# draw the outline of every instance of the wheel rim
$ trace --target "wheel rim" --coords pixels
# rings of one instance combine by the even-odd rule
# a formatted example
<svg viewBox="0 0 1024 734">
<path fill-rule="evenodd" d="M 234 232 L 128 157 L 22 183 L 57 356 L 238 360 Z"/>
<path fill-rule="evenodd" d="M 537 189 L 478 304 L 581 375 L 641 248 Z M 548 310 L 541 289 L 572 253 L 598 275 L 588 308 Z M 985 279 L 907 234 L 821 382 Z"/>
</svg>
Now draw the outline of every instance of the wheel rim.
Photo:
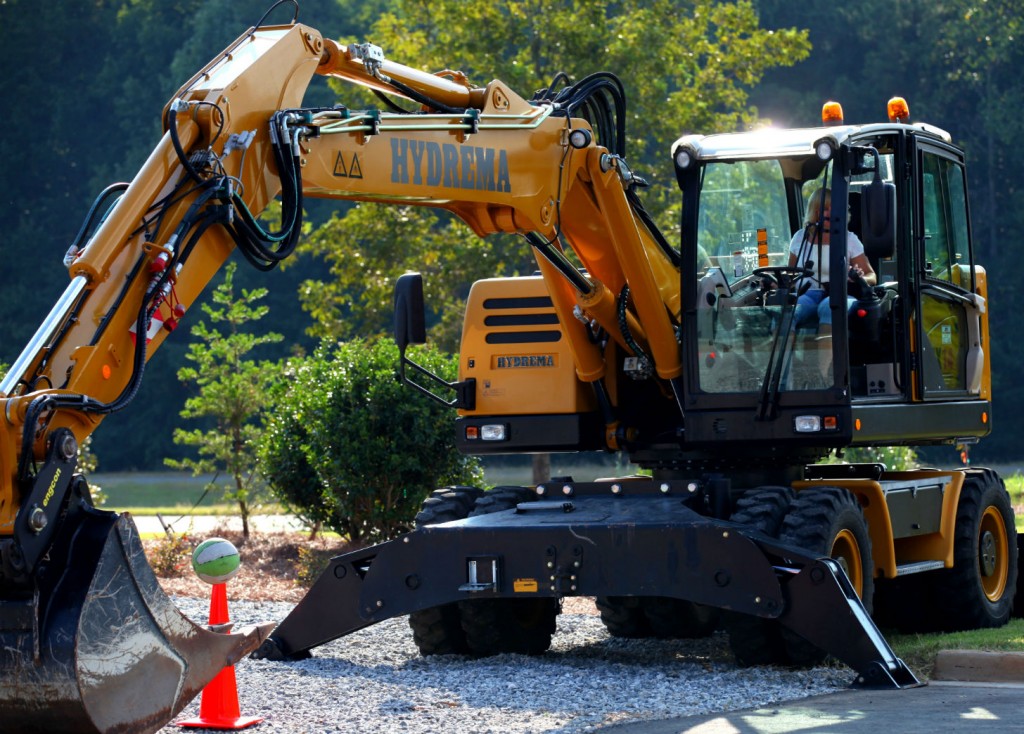
<svg viewBox="0 0 1024 734">
<path fill-rule="evenodd" d="M 979 535 L 979 561 L 982 585 L 986 596 L 991 602 L 999 601 L 1003 596 L 1006 586 L 1008 574 L 1008 543 L 1005 523 L 998 508 L 990 506 L 985 511 L 981 520 Z"/>
<path fill-rule="evenodd" d="M 840 531 L 833 542 L 830 556 L 839 563 L 848 577 L 859 598 L 863 596 L 863 564 L 859 545 L 853 532 L 847 528 Z"/>
</svg>

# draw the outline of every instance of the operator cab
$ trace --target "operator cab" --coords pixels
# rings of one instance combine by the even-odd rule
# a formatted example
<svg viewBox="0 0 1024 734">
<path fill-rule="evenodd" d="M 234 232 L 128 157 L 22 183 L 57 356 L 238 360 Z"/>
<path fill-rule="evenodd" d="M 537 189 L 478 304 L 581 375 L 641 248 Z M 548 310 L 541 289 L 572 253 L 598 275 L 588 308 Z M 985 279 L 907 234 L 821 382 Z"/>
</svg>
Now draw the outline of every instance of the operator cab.
<svg viewBox="0 0 1024 734">
<path fill-rule="evenodd" d="M 971 248 L 963 154 L 943 131 L 923 124 L 909 124 L 905 103 L 892 101 L 889 124 L 846 125 L 835 119 L 818 128 L 683 137 L 672 148 L 683 198 L 682 267 L 687 445 L 704 448 L 740 440 L 777 446 L 938 443 L 977 439 L 990 431 L 984 270 L 974 264 Z M 846 278 L 850 265 L 846 247 L 827 247 L 804 236 L 809 200 L 819 188 L 831 193 L 830 217 L 816 223 L 836 243 L 846 242 L 849 233 L 861 243 L 878 281 L 873 285 Z M 796 305 L 820 271 L 844 276 L 823 278 L 826 319 Z M 802 254 L 791 265 L 791 244 Z M 831 328 L 821 328 L 831 315 Z"/>
</svg>

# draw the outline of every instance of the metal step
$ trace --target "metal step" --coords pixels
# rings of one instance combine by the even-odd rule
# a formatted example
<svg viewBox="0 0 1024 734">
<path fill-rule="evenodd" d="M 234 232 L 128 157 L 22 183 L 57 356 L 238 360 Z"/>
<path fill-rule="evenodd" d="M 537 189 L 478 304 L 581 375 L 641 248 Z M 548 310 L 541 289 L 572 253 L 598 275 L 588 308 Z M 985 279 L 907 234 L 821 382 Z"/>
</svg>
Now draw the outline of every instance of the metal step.
<svg viewBox="0 0 1024 734">
<path fill-rule="evenodd" d="M 945 564 L 941 561 L 922 561 L 905 564 L 897 565 L 897 577 L 902 576 L 945 568 Z"/>
</svg>

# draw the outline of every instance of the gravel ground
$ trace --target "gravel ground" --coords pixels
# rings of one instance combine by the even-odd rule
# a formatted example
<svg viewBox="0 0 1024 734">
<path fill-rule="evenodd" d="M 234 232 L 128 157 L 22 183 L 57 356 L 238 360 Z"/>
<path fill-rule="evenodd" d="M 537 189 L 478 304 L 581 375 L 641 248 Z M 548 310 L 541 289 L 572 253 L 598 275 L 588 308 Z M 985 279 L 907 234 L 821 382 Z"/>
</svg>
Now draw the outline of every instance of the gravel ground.
<svg viewBox="0 0 1024 734">
<path fill-rule="evenodd" d="M 538 657 L 504 655 L 480 659 L 457 656 L 420 657 L 404 616 L 373 626 L 314 650 L 314 658 L 299 662 L 283 663 L 245 659 L 235 666 L 241 715 L 265 717 L 255 731 L 425 734 L 439 732 L 448 734 L 550 732 L 571 733 L 592 732 L 613 724 L 747 709 L 847 688 L 855 675 L 846 667 L 822 667 L 797 671 L 768 668 L 738 668 L 732 661 L 725 638 L 720 633 L 704 640 L 626 640 L 609 637 L 598 616 L 562 613 L 550 652 Z M 237 625 L 282 619 L 294 605 L 280 602 L 231 602 L 230 615 Z M 206 623 L 209 601 L 177 597 L 178 607 L 195 621 Z M 185 708 L 179 719 L 199 716 L 199 698 Z M 160 731 L 167 733 L 184 731 L 172 723 Z"/>
</svg>

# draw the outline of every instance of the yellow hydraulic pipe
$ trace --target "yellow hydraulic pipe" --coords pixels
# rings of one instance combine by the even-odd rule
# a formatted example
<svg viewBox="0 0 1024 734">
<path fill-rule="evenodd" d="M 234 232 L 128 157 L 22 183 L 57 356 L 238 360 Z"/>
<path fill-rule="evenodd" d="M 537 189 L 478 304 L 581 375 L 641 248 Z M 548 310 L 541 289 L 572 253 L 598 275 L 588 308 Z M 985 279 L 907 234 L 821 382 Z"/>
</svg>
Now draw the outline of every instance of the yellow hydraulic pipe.
<svg viewBox="0 0 1024 734">
<path fill-rule="evenodd" d="M 483 109 L 486 89 L 470 87 L 463 79 L 456 81 L 383 59 L 378 64 L 379 74 L 399 82 L 447 106 L 459 109 L 471 108 Z M 318 74 L 343 79 L 390 94 L 400 94 L 395 88 L 370 73 L 356 46 L 339 44 L 331 39 L 325 39 L 320 64 L 317 69 Z"/>
<path fill-rule="evenodd" d="M 664 379 L 673 379 L 683 374 L 679 349 L 667 309 L 661 298 L 645 248 L 616 167 L 610 164 L 605 171 L 600 161 L 608 154 L 601 149 L 590 149 L 587 163 L 594 183 L 594 191 L 601 209 L 605 212 L 607 221 L 622 223 L 620 227 L 610 228 L 609 235 L 617 257 L 630 288 L 630 292 L 642 323 L 647 331 L 648 342 L 658 375 Z"/>
</svg>

